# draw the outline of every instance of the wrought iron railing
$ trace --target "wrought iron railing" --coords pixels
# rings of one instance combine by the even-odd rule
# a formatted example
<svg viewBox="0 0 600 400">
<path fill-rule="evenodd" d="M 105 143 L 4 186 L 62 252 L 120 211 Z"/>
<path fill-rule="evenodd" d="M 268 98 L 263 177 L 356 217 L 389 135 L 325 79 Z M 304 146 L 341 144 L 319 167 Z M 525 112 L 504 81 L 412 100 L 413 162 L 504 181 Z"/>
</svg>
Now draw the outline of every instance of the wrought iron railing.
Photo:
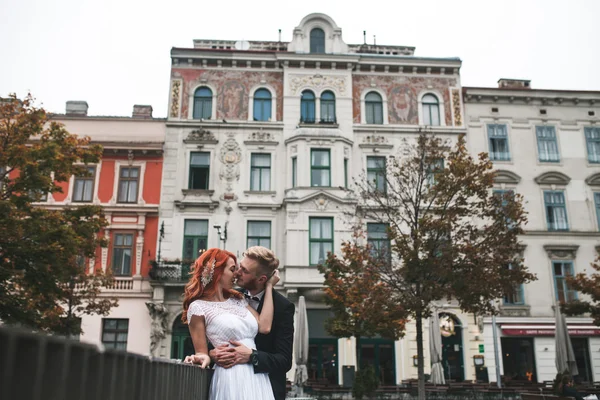
<svg viewBox="0 0 600 400">
<path fill-rule="evenodd" d="M 154 260 L 151 262 L 150 279 L 157 281 L 186 282 L 189 280 L 190 267 L 194 262 L 185 260 L 181 261 L 177 260 L 173 261 L 163 261 L 158 262 Z"/>
<path fill-rule="evenodd" d="M 57 337 L 31 333 L 16 329 L 0 326 L 0 399 L 65 399 L 114 400 L 118 399 L 137 400 L 167 399 L 172 400 L 206 400 L 212 371 L 164 359 L 155 359 L 135 354 L 114 350 L 102 351 L 95 346 Z"/>
</svg>

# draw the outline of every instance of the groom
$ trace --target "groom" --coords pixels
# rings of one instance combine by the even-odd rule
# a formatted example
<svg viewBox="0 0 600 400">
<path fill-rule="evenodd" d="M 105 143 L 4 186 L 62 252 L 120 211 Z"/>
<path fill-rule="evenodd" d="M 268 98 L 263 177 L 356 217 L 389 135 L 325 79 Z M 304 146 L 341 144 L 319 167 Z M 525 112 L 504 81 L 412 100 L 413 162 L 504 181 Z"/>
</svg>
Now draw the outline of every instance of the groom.
<svg viewBox="0 0 600 400">
<path fill-rule="evenodd" d="M 274 314 L 272 328 L 269 334 L 258 334 L 255 339 L 257 350 L 253 350 L 236 341 L 230 342 L 236 347 L 221 346 L 209 351 L 211 358 L 222 367 L 229 368 L 237 364 L 250 363 L 254 366 L 254 373 L 268 373 L 274 394 L 275 400 L 284 400 L 286 395 L 286 372 L 291 369 L 294 328 L 294 304 L 285 297 L 273 289 Z M 254 246 L 247 249 L 234 276 L 238 286 L 240 286 L 250 306 L 260 313 L 262 308 L 266 283 L 273 272 L 279 265 L 279 261 L 271 250 L 261 246 Z"/>
</svg>

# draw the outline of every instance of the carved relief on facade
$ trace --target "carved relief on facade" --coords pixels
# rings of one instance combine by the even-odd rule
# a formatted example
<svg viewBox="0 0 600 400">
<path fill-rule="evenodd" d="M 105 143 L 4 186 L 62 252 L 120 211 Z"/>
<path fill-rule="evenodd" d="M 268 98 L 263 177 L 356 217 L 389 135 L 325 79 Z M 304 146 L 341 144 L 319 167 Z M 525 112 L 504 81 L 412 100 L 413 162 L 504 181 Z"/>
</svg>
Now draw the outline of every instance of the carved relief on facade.
<svg viewBox="0 0 600 400">
<path fill-rule="evenodd" d="M 353 93 L 353 117 L 355 123 L 360 123 L 361 103 L 361 94 L 371 88 L 376 88 L 384 92 L 387 98 L 389 124 L 408 124 L 415 125 L 419 124 L 418 118 L 419 112 L 419 95 L 428 91 L 434 93 L 438 98 L 441 93 L 440 102 L 444 103 L 444 118 L 446 125 L 452 126 L 452 109 L 449 88 L 457 85 L 457 80 L 453 77 L 415 77 L 399 75 L 374 76 L 370 75 L 353 75 L 352 89 Z"/>
<path fill-rule="evenodd" d="M 217 143 L 218 141 L 214 134 L 210 131 L 202 128 L 200 129 L 194 130 L 190 132 L 184 141 L 185 143 L 192 142 L 213 143 Z"/>
<path fill-rule="evenodd" d="M 323 196 L 320 196 L 313 200 L 316 207 L 319 211 L 324 211 L 327 207 L 329 203 L 329 200 Z"/>
<path fill-rule="evenodd" d="M 459 89 L 452 89 L 452 108 L 454 119 L 454 125 L 457 126 L 462 126 L 462 108 L 460 98 L 460 93 Z"/>
<path fill-rule="evenodd" d="M 179 118 L 180 106 L 181 91 L 182 81 L 179 79 L 172 81 L 171 96 L 170 118 Z"/>
<path fill-rule="evenodd" d="M 363 138 L 363 143 L 366 144 L 385 144 L 389 143 L 389 141 L 385 136 L 381 135 L 368 135 L 364 137 Z"/>
<path fill-rule="evenodd" d="M 292 95 L 296 95 L 301 88 L 308 87 L 319 89 L 321 88 L 328 87 L 335 89 L 338 93 L 342 95 L 346 93 L 346 80 L 344 77 L 316 74 L 314 75 L 290 75 L 289 81 L 290 79 L 289 87 Z"/>
<path fill-rule="evenodd" d="M 152 356 L 157 357 L 159 356 L 158 351 L 160 343 L 167 335 L 167 318 L 169 314 L 168 310 L 164 303 L 145 302 L 151 318 L 150 345 L 150 351 Z"/>
<path fill-rule="evenodd" d="M 239 180 L 240 174 L 240 169 L 239 165 L 242 158 L 242 153 L 239 144 L 236 140 L 233 133 L 228 133 L 228 139 L 223 144 L 221 148 L 219 157 L 222 164 L 219 176 L 221 180 L 225 181 L 226 185 L 226 192 L 233 192 L 232 182 Z"/>
<path fill-rule="evenodd" d="M 247 140 L 249 141 L 253 141 L 266 142 L 275 141 L 275 138 L 273 134 L 269 132 L 259 131 L 255 132 L 253 132 L 249 135 Z"/>
<path fill-rule="evenodd" d="M 281 122 L 283 113 L 283 72 L 232 70 L 211 70 L 175 68 L 171 71 L 173 78 L 178 78 L 182 81 L 181 88 L 182 95 L 181 100 L 181 115 L 187 118 L 190 112 L 189 108 L 194 106 L 189 102 L 194 95 L 193 91 L 204 83 L 216 89 L 216 93 L 212 93 L 216 100 L 213 104 L 216 108 L 216 120 L 248 120 L 250 93 L 253 88 L 264 85 L 275 90 L 274 97 L 276 101 L 276 119 Z"/>
</svg>

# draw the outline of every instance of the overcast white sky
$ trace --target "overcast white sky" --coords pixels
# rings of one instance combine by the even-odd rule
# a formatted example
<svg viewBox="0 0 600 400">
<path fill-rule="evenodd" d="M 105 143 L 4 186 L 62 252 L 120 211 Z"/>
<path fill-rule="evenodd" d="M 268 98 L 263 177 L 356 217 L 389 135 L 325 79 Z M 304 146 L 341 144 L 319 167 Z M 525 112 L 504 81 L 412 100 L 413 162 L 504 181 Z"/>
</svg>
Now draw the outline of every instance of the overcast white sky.
<svg viewBox="0 0 600 400">
<path fill-rule="evenodd" d="M 322 12 L 332 17 L 342 31 L 346 43 L 362 43 L 365 29 L 370 44 L 376 34 L 378 44 L 416 46 L 416 56 L 459 57 L 463 60 L 462 84 L 466 86 L 494 86 L 500 77 L 531 79 L 533 88 L 600 90 L 600 0 L 457 0 L 319 1 L 177 0 L 0 0 L 0 98 L 14 92 L 23 97 L 29 90 L 49 111 L 64 112 L 66 100 L 87 100 L 90 115 L 130 115 L 134 104 L 151 104 L 154 109 L 154 116 L 164 117 L 167 109 L 171 47 L 192 47 L 192 39 L 278 40 L 278 29 L 282 29 L 282 41 L 291 40 L 293 30 L 307 13 Z"/>
</svg>

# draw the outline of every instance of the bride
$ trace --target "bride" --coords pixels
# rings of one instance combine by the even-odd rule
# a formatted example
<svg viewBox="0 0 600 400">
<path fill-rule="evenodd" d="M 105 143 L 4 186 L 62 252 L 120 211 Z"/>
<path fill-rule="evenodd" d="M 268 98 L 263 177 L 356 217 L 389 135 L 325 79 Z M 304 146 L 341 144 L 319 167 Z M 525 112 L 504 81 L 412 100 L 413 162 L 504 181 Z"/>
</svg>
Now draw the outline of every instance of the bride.
<svg viewBox="0 0 600 400">
<path fill-rule="evenodd" d="M 204 252 L 194 263 L 190 280 L 185 287 L 182 320 L 188 324 L 196 355 L 186 357 L 186 362 L 192 362 L 206 368 L 210 363 L 206 337 L 215 348 L 235 340 L 252 349 L 256 349 L 254 339 L 258 332 L 265 334 L 270 333 L 274 310 L 272 294 L 272 287 L 280 280 L 277 269 L 269 280 L 265 292 L 264 304 L 260 315 L 247 303 L 242 294 L 232 289 L 237 262 L 236 257 L 229 251 L 213 248 Z M 252 364 L 239 364 L 229 368 L 223 368 L 217 365 L 212 379 L 209 400 L 253 400 L 274 399 L 272 388 L 267 373 L 255 373 Z"/>
</svg>

